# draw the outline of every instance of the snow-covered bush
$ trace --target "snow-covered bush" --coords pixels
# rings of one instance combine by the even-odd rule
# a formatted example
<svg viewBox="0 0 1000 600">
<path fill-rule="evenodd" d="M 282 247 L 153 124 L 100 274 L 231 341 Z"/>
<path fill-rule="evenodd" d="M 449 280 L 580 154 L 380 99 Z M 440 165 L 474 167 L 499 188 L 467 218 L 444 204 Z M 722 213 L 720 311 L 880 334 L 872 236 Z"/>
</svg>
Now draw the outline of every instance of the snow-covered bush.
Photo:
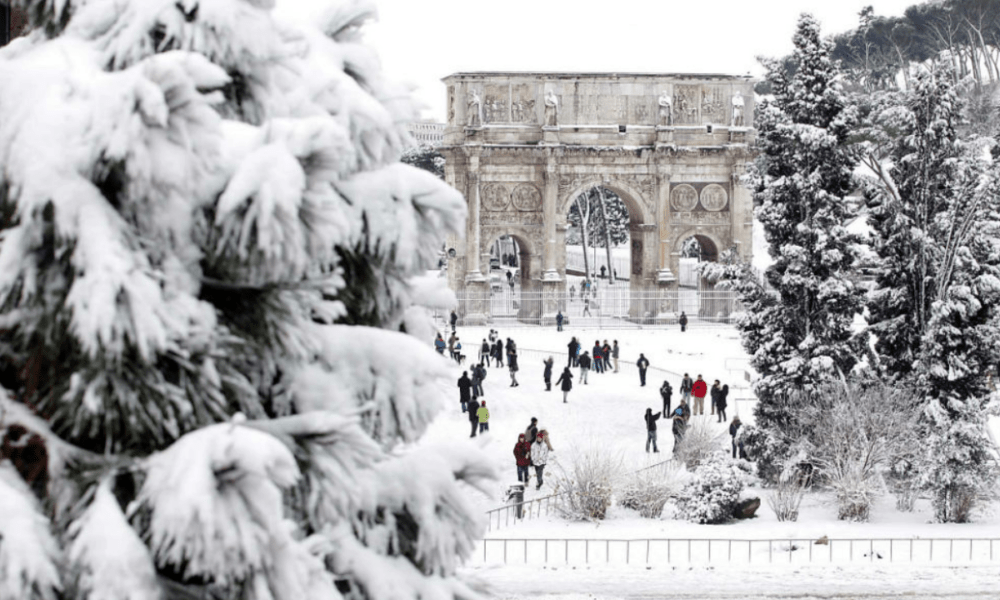
<svg viewBox="0 0 1000 600">
<path fill-rule="evenodd" d="M 12 465 L 0 465 L 0 600 L 210 598 L 261 600 L 414 598 L 467 599 L 476 595 L 455 573 L 482 533 L 483 518 L 466 490 L 487 490 L 492 471 L 483 451 L 473 445 L 440 447 L 421 443 L 450 378 L 448 364 L 416 332 L 432 329 L 418 307 L 454 297 L 442 281 L 413 283 L 436 264 L 443 240 L 465 231 L 465 199 L 433 175 L 398 162 L 409 138 L 403 126 L 419 113 L 404 87 L 385 80 L 375 53 L 361 41 L 360 31 L 375 9 L 366 1 L 222 0 L 15 0 L 29 16 L 33 33 L 0 50 L 0 441 Z"/>
<path fill-rule="evenodd" d="M 706 524 L 726 523 L 734 518 L 734 509 L 745 486 L 747 474 L 738 462 L 732 459 L 725 452 L 717 452 L 706 457 L 683 488 L 674 504 L 674 515 L 695 523 Z"/>
<path fill-rule="evenodd" d="M 679 494 L 690 475 L 681 463 L 670 462 L 663 465 L 636 471 L 629 475 L 616 495 L 618 504 L 623 507 L 635 510 L 644 518 L 658 518 L 667 502 Z"/>
<path fill-rule="evenodd" d="M 555 493 L 560 494 L 557 500 L 557 508 L 566 519 L 591 521 L 604 519 L 608 508 L 612 505 L 612 498 L 623 471 L 623 461 L 621 455 L 609 454 L 606 448 L 594 446 L 583 452 L 576 457 L 568 471 L 559 466 L 558 472 L 555 476 Z"/>
<path fill-rule="evenodd" d="M 685 465 L 691 470 L 695 469 L 709 457 L 725 447 L 725 438 L 729 435 L 725 430 L 721 431 L 706 419 L 698 419 L 692 418 L 688 423 L 683 437 L 679 446 L 674 453 L 674 459 Z"/>
<path fill-rule="evenodd" d="M 797 521 L 800 505 L 809 486 L 809 476 L 800 473 L 781 480 L 767 493 L 766 497 L 768 504 L 774 512 L 778 521 Z"/>
<path fill-rule="evenodd" d="M 766 431 L 753 425 L 744 424 L 737 433 L 737 443 L 742 442 L 748 459 L 755 465 L 757 475 L 764 484 L 775 485 L 779 483 L 789 457 L 789 446 L 776 438 L 775 433 L 770 430 Z"/>
</svg>

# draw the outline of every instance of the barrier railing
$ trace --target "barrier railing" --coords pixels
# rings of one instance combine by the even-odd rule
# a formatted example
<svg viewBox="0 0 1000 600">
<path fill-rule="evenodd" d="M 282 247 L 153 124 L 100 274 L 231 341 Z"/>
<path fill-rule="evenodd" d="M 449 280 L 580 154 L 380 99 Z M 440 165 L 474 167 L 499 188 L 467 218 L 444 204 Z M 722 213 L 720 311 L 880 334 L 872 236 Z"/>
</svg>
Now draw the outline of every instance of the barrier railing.
<svg viewBox="0 0 1000 600">
<path fill-rule="evenodd" d="M 685 563 L 768 564 L 781 562 L 794 564 L 875 562 L 884 563 L 908 563 L 993 564 L 1000 561 L 1000 538 L 922 538 L 816 539 L 786 538 L 764 539 L 596 539 L 506 538 L 481 540 L 481 550 L 477 555 L 484 563 L 579 564 L 603 563 L 610 564 L 670 564 Z"/>
<path fill-rule="evenodd" d="M 546 325 L 553 325 L 556 312 L 563 312 L 566 328 L 632 328 L 678 326 L 679 317 L 682 312 L 688 317 L 688 326 L 693 328 L 734 323 L 744 311 L 737 294 L 731 291 L 684 289 L 675 290 L 635 289 L 623 282 L 616 285 L 598 284 L 599 289 L 586 294 L 579 292 L 546 292 L 523 288 L 518 284 L 510 288 L 505 280 L 495 282 L 491 293 L 456 291 L 458 322 L 460 326 L 479 324 L 498 324 L 508 327 Z M 450 310 L 441 310 L 434 313 L 437 318 L 445 320 L 450 316 Z"/>
</svg>

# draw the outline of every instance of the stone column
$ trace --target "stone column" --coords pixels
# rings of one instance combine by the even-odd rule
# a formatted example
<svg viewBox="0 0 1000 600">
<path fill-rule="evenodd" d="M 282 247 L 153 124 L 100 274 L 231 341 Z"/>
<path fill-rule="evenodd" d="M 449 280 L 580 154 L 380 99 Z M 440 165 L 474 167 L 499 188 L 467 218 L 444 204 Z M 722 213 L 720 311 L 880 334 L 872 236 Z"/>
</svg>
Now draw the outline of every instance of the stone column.
<svg viewBox="0 0 1000 600">
<path fill-rule="evenodd" d="M 489 295 L 490 291 L 488 279 L 480 270 L 480 189 L 479 158 L 476 154 L 470 157 L 467 177 L 468 221 L 466 244 L 466 265 L 465 288 L 467 296 L 465 322 L 471 325 L 484 325 L 488 319 Z"/>
<path fill-rule="evenodd" d="M 543 176 L 544 238 L 544 273 L 542 274 L 540 290 L 543 294 L 540 319 L 541 325 L 551 325 L 555 323 L 557 313 L 563 308 L 560 302 L 564 295 L 565 281 L 562 273 L 560 273 L 558 257 L 561 243 L 565 248 L 565 232 L 560 236 L 557 230 L 559 193 L 557 164 L 550 151 Z"/>
<path fill-rule="evenodd" d="M 667 173 L 665 165 L 658 165 L 657 182 L 657 212 L 658 234 L 656 242 L 657 265 L 656 280 L 657 287 L 661 289 L 677 287 L 676 273 L 669 264 L 670 252 L 670 213 L 669 202 L 671 190 L 671 175 Z"/>
<path fill-rule="evenodd" d="M 732 197 L 730 201 L 732 224 L 732 237 L 737 246 L 739 258 L 743 261 L 749 263 L 752 259 L 753 202 L 750 190 L 739 183 L 740 178 L 745 172 L 745 166 L 742 162 L 733 165 L 732 182 Z"/>
</svg>

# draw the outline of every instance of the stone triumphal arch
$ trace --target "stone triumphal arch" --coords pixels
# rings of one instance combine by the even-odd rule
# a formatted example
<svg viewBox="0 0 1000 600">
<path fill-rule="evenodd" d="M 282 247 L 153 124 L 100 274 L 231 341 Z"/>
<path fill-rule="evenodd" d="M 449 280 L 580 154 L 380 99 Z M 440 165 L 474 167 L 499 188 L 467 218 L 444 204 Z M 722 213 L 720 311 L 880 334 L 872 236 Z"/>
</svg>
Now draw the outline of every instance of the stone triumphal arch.
<svg viewBox="0 0 1000 600">
<path fill-rule="evenodd" d="M 466 195 L 469 211 L 466 238 L 450 240 L 449 284 L 469 298 L 489 296 L 489 247 L 500 235 L 514 236 L 521 250 L 522 291 L 543 292 L 527 316 L 552 322 L 565 292 L 567 215 L 571 201 L 595 185 L 612 190 L 624 201 L 630 217 L 631 261 L 628 286 L 633 290 L 675 290 L 683 241 L 695 236 L 716 253 L 735 247 L 743 259 L 750 260 L 752 209 L 750 193 L 738 182 L 753 154 L 753 81 L 747 77 L 713 75 L 565 73 L 459 73 L 447 77 L 448 115 L 441 152 L 446 158 L 446 180 Z M 485 321 L 486 304 L 463 303 L 466 323 Z M 650 307 L 637 304 L 631 318 L 649 317 Z"/>
</svg>

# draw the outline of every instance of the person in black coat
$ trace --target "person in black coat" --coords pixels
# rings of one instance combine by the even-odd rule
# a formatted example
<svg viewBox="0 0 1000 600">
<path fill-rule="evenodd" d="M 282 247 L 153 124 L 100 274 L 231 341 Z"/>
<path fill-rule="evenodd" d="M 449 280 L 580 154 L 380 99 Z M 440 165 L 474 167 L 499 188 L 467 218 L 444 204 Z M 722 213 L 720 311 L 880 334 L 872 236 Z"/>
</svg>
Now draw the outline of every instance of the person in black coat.
<svg viewBox="0 0 1000 600">
<path fill-rule="evenodd" d="M 732 458 L 737 458 L 737 450 L 739 450 L 739 456 L 742 460 L 746 458 L 744 447 L 742 442 L 737 443 L 737 437 L 739 429 L 742 423 L 738 416 L 735 416 L 730 425 L 729 430 L 732 441 Z"/>
<path fill-rule="evenodd" d="M 544 371 L 543 376 L 546 387 L 546 391 L 551 391 L 551 387 L 552 371 L 554 360 L 551 356 L 543 362 L 544 366 Z"/>
<path fill-rule="evenodd" d="M 561 389 L 564 394 L 564 403 L 568 402 L 568 394 L 572 387 L 572 381 L 573 377 L 568 366 L 566 367 L 557 381 L 557 384 L 561 384 Z"/>
<path fill-rule="evenodd" d="M 649 362 L 641 352 L 640 357 L 636 364 L 639 370 L 641 386 L 646 386 L 646 372 L 649 366 Z"/>
<path fill-rule="evenodd" d="M 456 332 L 456 328 L 458 319 L 458 317 L 457 313 L 453 310 L 451 313 L 450 318 L 450 322 L 453 334 Z"/>
<path fill-rule="evenodd" d="M 503 359 L 504 361 L 504 344 L 502 339 L 498 339 L 494 347 L 494 357 L 497 363 L 496 366 L 500 367 L 504 366 Z"/>
<path fill-rule="evenodd" d="M 711 410 L 710 414 L 714 415 L 718 404 L 719 397 L 721 393 L 720 380 L 715 380 L 713 384 L 712 388 L 710 388 L 711 406 Z"/>
<path fill-rule="evenodd" d="M 471 427 L 471 434 L 469 438 L 476 437 L 479 424 L 478 414 L 476 414 L 480 406 L 479 402 L 475 399 L 471 399 L 468 404 L 468 414 Z"/>
<path fill-rule="evenodd" d="M 672 387 L 666 379 L 660 389 L 660 392 L 663 403 L 662 415 L 670 415 L 671 410 Z"/>
<path fill-rule="evenodd" d="M 657 428 L 656 421 L 660 419 L 661 413 L 657 413 L 653 414 L 651 408 L 647 408 L 644 418 L 646 423 L 647 434 L 646 451 L 648 454 L 650 446 L 650 443 L 652 443 L 654 453 L 658 453 L 657 442 Z"/>
<path fill-rule="evenodd" d="M 458 387 L 460 391 L 460 399 L 462 412 L 467 412 L 467 404 L 471 399 L 472 382 L 469 377 L 467 371 L 464 371 L 462 376 L 458 380 Z"/>
<path fill-rule="evenodd" d="M 729 390 L 728 385 L 724 385 L 719 392 L 716 401 L 719 416 L 717 422 L 720 423 L 724 422 L 727 418 L 726 411 L 728 404 L 728 396 Z"/>
<path fill-rule="evenodd" d="M 569 360 L 567 366 L 577 366 L 576 359 L 577 354 L 579 347 L 579 343 L 574 336 L 571 341 L 568 345 L 568 354 Z"/>
<path fill-rule="evenodd" d="M 679 323 L 681 327 L 681 331 L 683 332 L 686 330 L 686 326 L 688 323 L 688 319 L 685 313 L 686 312 L 682 312 L 679 319 Z"/>
</svg>

